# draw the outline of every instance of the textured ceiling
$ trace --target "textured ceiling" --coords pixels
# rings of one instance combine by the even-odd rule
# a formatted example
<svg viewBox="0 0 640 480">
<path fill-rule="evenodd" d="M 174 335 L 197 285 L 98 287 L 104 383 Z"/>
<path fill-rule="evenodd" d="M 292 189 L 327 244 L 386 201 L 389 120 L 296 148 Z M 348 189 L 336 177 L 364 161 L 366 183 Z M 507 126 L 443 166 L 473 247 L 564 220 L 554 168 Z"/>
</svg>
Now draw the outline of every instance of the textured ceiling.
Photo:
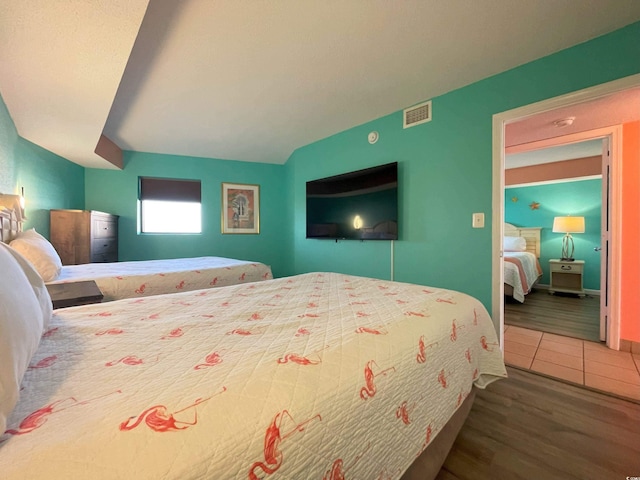
<svg viewBox="0 0 640 480">
<path fill-rule="evenodd" d="M 584 158 L 602 155 L 602 139 L 598 139 L 563 145 L 513 154 L 507 154 L 505 157 L 505 169 L 516 168 L 568 160 Z"/>
<path fill-rule="evenodd" d="M 541 149 L 529 149 L 529 144 L 543 140 L 560 137 L 640 120 L 640 88 L 633 88 L 593 100 L 549 111 L 505 125 L 505 144 L 508 153 L 505 157 L 505 168 L 513 168 L 593 156 L 602 154 L 602 140 L 585 141 Z M 571 118 L 572 123 L 565 126 L 557 126 L 556 122 Z M 509 149 L 521 152 L 509 154 Z"/>
<path fill-rule="evenodd" d="M 0 90 L 21 136 L 82 165 L 107 168 L 92 153 L 102 131 L 122 149 L 260 162 L 284 163 L 296 148 L 614 30 L 640 19 L 640 3 L 636 0 L 568 0 L 546 1 L 510 0 L 407 0 L 400 2 L 345 0 L 217 0 L 151 1 L 147 7 L 147 1 L 96 1 L 4 0 L 0 5 Z"/>
<path fill-rule="evenodd" d="M 122 77 L 147 6 L 148 0 L 107 0 L 101 1 L 79 0 L 1 0 L 0 5 L 0 91 L 20 135 L 30 141 L 79 164 L 88 166 L 112 168 L 111 164 L 94 153 Z"/>
</svg>

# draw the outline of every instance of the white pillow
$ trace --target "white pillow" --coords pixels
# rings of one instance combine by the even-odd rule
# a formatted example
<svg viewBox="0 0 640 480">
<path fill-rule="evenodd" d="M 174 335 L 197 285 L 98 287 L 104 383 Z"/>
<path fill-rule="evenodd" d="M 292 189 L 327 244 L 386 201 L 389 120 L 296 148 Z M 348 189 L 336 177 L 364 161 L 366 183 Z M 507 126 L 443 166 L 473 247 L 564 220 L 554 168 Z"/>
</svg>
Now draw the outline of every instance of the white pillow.
<svg viewBox="0 0 640 480">
<path fill-rule="evenodd" d="M 45 330 L 47 328 L 52 315 L 53 308 L 52 305 L 52 300 L 44 282 L 39 273 L 35 270 L 34 266 L 12 247 L 3 244 L 13 256 L 20 266 L 31 286 L 40 306 L 43 318 L 44 326 Z"/>
<path fill-rule="evenodd" d="M 522 237 L 512 236 L 505 236 L 503 246 L 504 251 L 526 251 L 526 239 Z"/>
<path fill-rule="evenodd" d="M 10 246 L 19 252 L 32 264 L 46 283 L 57 279 L 60 274 L 62 267 L 61 259 L 52 244 L 45 238 L 33 229 L 30 229 L 25 232 L 19 233 L 16 239 L 11 242 Z"/>
<path fill-rule="evenodd" d="M 0 243 L 0 312 L 0 432 L 6 431 L 6 419 L 18 401 L 20 384 L 33 355 L 37 349 L 46 324 L 50 319 L 52 310 L 51 301 L 42 280 L 29 263 L 6 244 Z M 37 279 L 36 285 L 40 290 L 40 299 L 29 277 Z M 47 307 L 41 302 L 47 299 Z"/>
</svg>

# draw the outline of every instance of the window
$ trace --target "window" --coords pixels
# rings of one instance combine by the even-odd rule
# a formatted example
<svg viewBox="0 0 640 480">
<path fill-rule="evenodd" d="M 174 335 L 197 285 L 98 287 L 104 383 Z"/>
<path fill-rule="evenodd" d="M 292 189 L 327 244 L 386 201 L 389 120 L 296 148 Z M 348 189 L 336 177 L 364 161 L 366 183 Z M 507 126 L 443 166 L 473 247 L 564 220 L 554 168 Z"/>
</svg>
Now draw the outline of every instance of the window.
<svg viewBox="0 0 640 480">
<path fill-rule="evenodd" d="M 145 233 L 201 233 L 201 182 L 197 180 L 186 180 L 159 178 L 139 177 L 139 200 L 140 232 Z"/>
</svg>

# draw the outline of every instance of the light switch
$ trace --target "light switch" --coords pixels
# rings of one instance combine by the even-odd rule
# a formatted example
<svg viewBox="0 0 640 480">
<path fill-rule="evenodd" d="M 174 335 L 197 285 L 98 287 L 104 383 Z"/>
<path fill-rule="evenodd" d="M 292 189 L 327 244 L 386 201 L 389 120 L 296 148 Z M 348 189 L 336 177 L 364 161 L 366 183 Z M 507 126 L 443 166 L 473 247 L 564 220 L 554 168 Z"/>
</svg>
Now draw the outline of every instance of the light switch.
<svg viewBox="0 0 640 480">
<path fill-rule="evenodd" d="M 474 213 L 472 216 L 472 227 L 475 228 L 484 228 L 484 213 Z"/>
</svg>

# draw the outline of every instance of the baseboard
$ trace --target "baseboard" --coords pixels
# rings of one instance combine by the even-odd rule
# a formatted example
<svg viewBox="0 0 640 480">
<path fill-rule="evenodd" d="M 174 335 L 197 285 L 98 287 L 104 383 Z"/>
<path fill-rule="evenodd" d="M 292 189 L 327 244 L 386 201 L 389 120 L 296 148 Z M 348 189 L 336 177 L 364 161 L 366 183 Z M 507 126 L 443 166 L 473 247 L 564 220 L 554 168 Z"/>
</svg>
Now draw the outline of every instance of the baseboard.
<svg viewBox="0 0 640 480">
<path fill-rule="evenodd" d="M 584 289 L 585 293 L 586 293 L 592 296 L 600 296 L 600 290 L 588 289 Z M 533 288 L 536 289 L 545 290 L 549 290 L 550 286 L 551 285 L 543 284 L 535 284 Z"/>
<path fill-rule="evenodd" d="M 631 352 L 629 353 L 640 355 L 640 342 L 630 341 L 631 340 L 620 339 L 620 351 L 627 352 Z"/>
</svg>

